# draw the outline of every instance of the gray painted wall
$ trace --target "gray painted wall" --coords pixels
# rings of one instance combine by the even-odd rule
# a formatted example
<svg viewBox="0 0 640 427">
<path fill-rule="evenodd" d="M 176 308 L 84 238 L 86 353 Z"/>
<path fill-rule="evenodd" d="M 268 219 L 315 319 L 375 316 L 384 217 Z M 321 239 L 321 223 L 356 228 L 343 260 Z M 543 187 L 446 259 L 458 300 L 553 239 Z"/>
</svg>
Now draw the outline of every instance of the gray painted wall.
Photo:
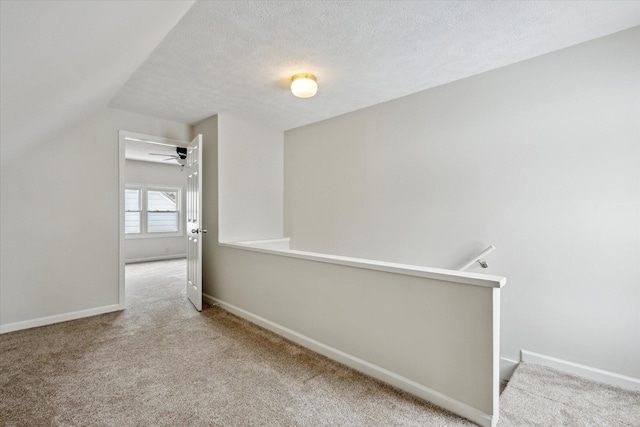
<svg viewBox="0 0 640 427">
<path fill-rule="evenodd" d="M 487 257 L 489 273 L 508 277 L 502 296 L 502 356 L 518 361 L 520 348 L 631 376 L 640 377 L 640 46 L 640 27 L 550 54 L 285 133 L 285 233 L 289 233 L 294 249 L 454 269 L 491 243 L 498 249 Z"/>
<path fill-rule="evenodd" d="M 498 310 L 494 297 L 500 290 L 259 253 L 218 246 L 217 236 L 237 236 L 250 240 L 280 236 L 282 224 L 282 206 L 273 208 L 273 198 L 282 200 L 282 157 L 261 154 L 267 146 L 269 153 L 282 151 L 282 132 L 248 121 L 222 115 L 205 120 L 194 127 L 194 133 L 203 133 L 203 224 L 210 232 L 203 237 L 203 285 L 205 296 L 210 296 L 337 350 L 344 364 L 360 359 L 392 372 L 398 387 L 412 387 L 413 392 L 426 397 L 434 390 L 449 397 L 441 403 L 452 410 L 472 409 L 469 416 L 494 415 L 497 407 L 498 383 L 494 382 L 493 319 L 494 308 Z M 222 221 L 223 213 L 231 220 Z M 381 374 L 372 368 L 371 375 Z M 212 232 L 217 223 L 218 233 Z M 237 187 L 242 184 L 251 188 Z"/>
<path fill-rule="evenodd" d="M 0 324 L 4 326 L 8 324 L 118 304 L 119 244 L 118 170 L 119 166 L 118 130 L 125 130 L 185 140 L 190 140 L 191 126 L 108 108 L 62 134 L 50 139 L 31 151 L 18 162 L 2 168 L 0 200 L 0 222 L 2 238 L 0 244 Z"/>
<path fill-rule="evenodd" d="M 218 115 L 219 155 L 225 160 L 220 162 L 218 171 L 219 199 L 220 241 L 229 242 L 275 238 L 283 236 L 283 131 L 226 115 Z"/>
</svg>

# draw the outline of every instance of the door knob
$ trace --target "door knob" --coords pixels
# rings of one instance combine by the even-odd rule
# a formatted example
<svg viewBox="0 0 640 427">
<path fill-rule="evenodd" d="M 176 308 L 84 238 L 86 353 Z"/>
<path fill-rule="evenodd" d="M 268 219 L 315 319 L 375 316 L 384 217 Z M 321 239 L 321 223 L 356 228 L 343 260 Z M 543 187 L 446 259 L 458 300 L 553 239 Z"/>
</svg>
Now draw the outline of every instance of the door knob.
<svg viewBox="0 0 640 427">
<path fill-rule="evenodd" d="M 201 229 L 203 230 L 196 228 L 195 228 L 191 230 L 191 233 L 195 233 L 196 234 L 200 233 L 205 234 L 207 233 L 207 230 L 205 229 Z"/>
</svg>

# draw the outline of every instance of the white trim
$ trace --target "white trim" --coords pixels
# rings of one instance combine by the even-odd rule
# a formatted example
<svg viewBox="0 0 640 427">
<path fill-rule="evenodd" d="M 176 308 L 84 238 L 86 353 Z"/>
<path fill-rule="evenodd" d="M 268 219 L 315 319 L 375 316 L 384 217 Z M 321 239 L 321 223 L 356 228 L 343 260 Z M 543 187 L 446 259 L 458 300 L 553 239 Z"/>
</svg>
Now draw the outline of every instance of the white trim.
<svg viewBox="0 0 640 427">
<path fill-rule="evenodd" d="M 248 244 L 252 245 L 261 244 L 266 244 L 281 243 L 286 242 L 290 244 L 290 237 L 284 237 L 282 238 L 278 238 L 259 240 L 245 241 L 237 242 L 235 243 L 244 244 Z"/>
<path fill-rule="evenodd" d="M 127 234 L 125 237 L 126 240 L 136 241 L 137 240 L 141 240 L 143 241 L 148 239 L 169 238 L 178 238 L 185 237 L 185 233 L 178 234 L 178 232 L 153 232 L 150 234 L 134 233 Z"/>
<path fill-rule="evenodd" d="M 120 310 L 119 304 L 110 305 L 84 310 L 44 317 L 23 321 L 0 325 L 0 334 L 26 329 L 48 325 L 93 316 Z"/>
<path fill-rule="evenodd" d="M 243 242 L 219 242 L 219 246 L 265 253 L 327 263 L 342 265 L 353 267 L 426 278 L 459 283 L 487 287 L 500 288 L 507 282 L 505 277 L 443 269 L 395 263 L 334 255 L 270 247 L 265 245 L 272 243 L 287 241 L 289 238 L 279 239 Z M 256 246 L 261 244 L 265 246 Z"/>
<path fill-rule="evenodd" d="M 122 139 L 126 140 L 144 142 L 153 144 L 164 145 L 174 147 L 187 147 L 190 142 L 176 139 L 157 136 L 138 133 L 134 132 L 120 130 L 120 134 Z"/>
<path fill-rule="evenodd" d="M 284 337 L 289 340 L 372 377 L 419 397 L 466 418 L 484 427 L 496 427 L 498 420 L 498 413 L 493 416 L 423 385 L 376 365 L 327 345 L 273 322 L 204 293 L 203 300 L 211 305 L 217 305 L 230 312 L 253 323 Z"/>
<path fill-rule="evenodd" d="M 126 264 L 130 264 L 137 263 L 157 261 L 175 259 L 186 258 L 187 254 L 175 254 L 171 255 L 165 255 L 148 257 L 129 259 L 125 260 Z"/>
<path fill-rule="evenodd" d="M 588 366 L 525 350 L 521 350 L 521 361 L 528 363 L 541 365 L 556 369 L 570 374 L 586 378 L 611 385 L 635 391 L 640 391 L 640 379 L 611 372 Z"/>
<path fill-rule="evenodd" d="M 504 358 L 500 358 L 500 373 L 499 378 L 504 381 L 509 381 L 519 362 L 510 359 Z"/>
<path fill-rule="evenodd" d="M 118 201 L 119 199 L 118 207 L 119 229 L 118 227 L 119 241 L 119 260 L 118 303 L 120 309 L 125 309 L 125 234 L 124 230 L 125 224 L 125 211 L 124 213 L 125 202 L 125 138 L 132 133 L 120 130 L 119 133 L 119 146 L 118 193 Z"/>
<path fill-rule="evenodd" d="M 499 375 L 500 369 L 500 339 L 501 293 L 500 288 L 494 288 L 491 290 L 492 294 L 492 373 L 492 413 L 498 415 L 499 411 L 500 385 L 500 379 Z"/>
</svg>

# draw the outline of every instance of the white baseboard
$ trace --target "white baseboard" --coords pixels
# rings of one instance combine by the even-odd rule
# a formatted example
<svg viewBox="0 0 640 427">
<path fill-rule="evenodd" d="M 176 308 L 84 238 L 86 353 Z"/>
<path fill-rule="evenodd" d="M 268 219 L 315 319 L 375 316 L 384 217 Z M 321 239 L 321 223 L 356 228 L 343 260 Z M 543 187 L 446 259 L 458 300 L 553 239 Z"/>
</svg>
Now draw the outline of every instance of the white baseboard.
<svg viewBox="0 0 640 427">
<path fill-rule="evenodd" d="M 509 381 L 519 362 L 501 357 L 500 362 L 500 373 L 499 375 L 501 380 L 505 381 Z"/>
<path fill-rule="evenodd" d="M 93 316 L 120 310 L 120 308 L 118 304 L 111 305 L 84 310 L 56 315 L 23 321 L 0 325 L 0 334 L 31 328 L 43 326 Z"/>
<path fill-rule="evenodd" d="M 282 336 L 291 341 L 363 373 L 409 393 L 431 402 L 439 406 L 466 418 L 484 427 L 496 427 L 498 420 L 498 414 L 492 415 L 454 399 L 428 387 L 376 365 L 332 347 L 324 344 L 290 329 L 218 299 L 203 293 L 203 300 L 212 305 L 217 305 L 229 312 Z"/>
<path fill-rule="evenodd" d="M 532 352 L 525 350 L 521 350 L 521 360 L 526 363 L 536 364 L 549 367 L 574 375 L 590 379 L 596 381 L 635 391 L 640 391 L 640 379 L 622 375 L 592 367 L 563 360 L 553 357 Z"/>
<path fill-rule="evenodd" d="M 174 254 L 172 255 L 165 255 L 149 257 L 138 258 L 130 259 L 125 259 L 125 264 L 129 264 L 146 262 L 166 260 L 175 259 L 186 258 L 186 254 Z"/>
</svg>

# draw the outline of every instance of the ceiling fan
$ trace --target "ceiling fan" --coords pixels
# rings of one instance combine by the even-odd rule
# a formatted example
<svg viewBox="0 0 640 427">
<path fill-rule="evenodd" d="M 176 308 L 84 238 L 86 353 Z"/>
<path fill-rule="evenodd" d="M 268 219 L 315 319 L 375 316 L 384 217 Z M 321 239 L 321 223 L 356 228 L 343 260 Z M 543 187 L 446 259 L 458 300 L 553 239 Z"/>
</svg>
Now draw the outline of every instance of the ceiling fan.
<svg viewBox="0 0 640 427">
<path fill-rule="evenodd" d="M 174 160 L 178 162 L 181 166 L 181 172 L 186 164 L 187 153 L 187 149 L 184 147 L 176 147 L 176 155 L 165 154 L 159 153 L 149 153 L 149 155 L 161 156 L 168 157 L 162 161 L 170 161 Z"/>
</svg>

